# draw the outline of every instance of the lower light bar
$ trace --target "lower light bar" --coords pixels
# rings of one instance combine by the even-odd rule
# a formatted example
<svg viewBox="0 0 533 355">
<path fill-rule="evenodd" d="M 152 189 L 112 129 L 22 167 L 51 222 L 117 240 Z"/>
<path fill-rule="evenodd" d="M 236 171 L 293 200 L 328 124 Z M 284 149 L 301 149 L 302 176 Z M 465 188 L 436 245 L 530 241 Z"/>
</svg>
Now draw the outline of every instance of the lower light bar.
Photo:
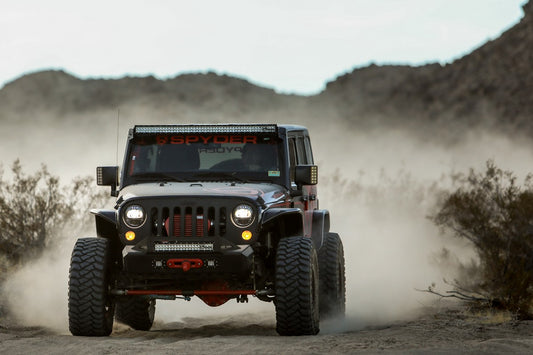
<svg viewBox="0 0 533 355">
<path fill-rule="evenodd" d="M 277 133 L 277 125 L 273 124 L 197 124 L 195 125 L 138 125 L 134 127 L 134 133 L 138 135 L 141 134 L 163 134 L 180 133 L 178 134 L 225 133 L 241 134 L 248 133 Z"/>
<path fill-rule="evenodd" d="M 174 244 L 166 243 L 156 243 L 154 247 L 156 251 L 214 251 L 214 247 L 213 243 L 178 243 Z"/>
</svg>

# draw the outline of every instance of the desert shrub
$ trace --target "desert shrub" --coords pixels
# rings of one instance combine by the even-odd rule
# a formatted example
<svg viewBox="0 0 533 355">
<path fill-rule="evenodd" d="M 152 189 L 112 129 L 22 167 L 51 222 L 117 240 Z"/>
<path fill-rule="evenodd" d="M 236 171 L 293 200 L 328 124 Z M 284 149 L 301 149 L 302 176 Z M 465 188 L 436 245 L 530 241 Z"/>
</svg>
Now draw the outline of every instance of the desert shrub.
<svg viewBox="0 0 533 355">
<path fill-rule="evenodd" d="M 512 172 L 502 170 L 495 166 L 494 162 L 490 161 L 486 165 L 486 170 L 483 174 L 471 170 L 468 175 L 458 177 L 458 189 L 445 196 L 440 204 L 438 212 L 433 218 L 436 224 L 453 232 L 455 236 L 469 240 L 473 245 L 478 257 L 476 264 L 464 269 L 465 273 L 454 285 L 462 291 L 474 295 L 476 299 L 486 299 L 492 304 L 513 312 L 522 318 L 531 318 L 533 302 L 533 194 L 532 177 L 528 176 L 520 186 Z"/>
<path fill-rule="evenodd" d="M 68 185 L 62 186 L 58 177 L 51 175 L 44 164 L 35 174 L 24 174 L 20 161 L 16 160 L 11 167 L 11 179 L 6 179 L 0 174 L 0 265 L 4 270 L 14 265 L 20 264 L 27 260 L 37 257 L 48 247 L 64 235 L 65 228 L 75 233 L 87 228 L 91 220 L 88 208 L 104 202 L 106 198 L 104 191 L 97 191 L 93 186 L 93 179 L 89 177 L 76 178 Z"/>
</svg>

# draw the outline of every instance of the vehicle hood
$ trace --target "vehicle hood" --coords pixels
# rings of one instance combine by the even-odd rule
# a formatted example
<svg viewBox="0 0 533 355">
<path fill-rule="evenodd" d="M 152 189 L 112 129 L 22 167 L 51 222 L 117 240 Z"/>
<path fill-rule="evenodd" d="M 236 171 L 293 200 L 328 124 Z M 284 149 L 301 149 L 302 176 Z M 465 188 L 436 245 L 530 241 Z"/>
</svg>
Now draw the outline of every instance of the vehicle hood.
<svg viewBox="0 0 533 355">
<path fill-rule="evenodd" d="M 279 185 L 268 183 L 243 183 L 221 182 L 204 182 L 200 183 L 196 182 L 160 182 L 154 183 L 153 182 L 127 186 L 120 191 L 119 201 L 125 201 L 136 198 L 147 198 L 152 197 L 156 198 L 163 197 L 191 197 L 195 196 L 202 197 L 243 197 L 252 199 L 256 201 L 261 205 L 266 206 L 286 202 L 289 198 L 289 192 L 283 187 Z"/>
</svg>

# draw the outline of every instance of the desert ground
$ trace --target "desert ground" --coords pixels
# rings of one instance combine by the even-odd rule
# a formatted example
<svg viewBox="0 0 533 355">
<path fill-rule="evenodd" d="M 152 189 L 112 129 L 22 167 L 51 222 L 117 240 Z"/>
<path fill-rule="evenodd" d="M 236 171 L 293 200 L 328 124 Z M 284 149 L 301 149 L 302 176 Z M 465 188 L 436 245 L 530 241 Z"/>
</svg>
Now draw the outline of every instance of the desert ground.
<svg viewBox="0 0 533 355">
<path fill-rule="evenodd" d="M 454 306 L 450 307 L 426 309 L 424 314 L 408 321 L 391 322 L 377 326 L 359 326 L 356 320 L 348 318 L 343 322 L 337 322 L 322 325 L 321 333 L 316 336 L 292 337 L 281 337 L 276 334 L 273 315 L 269 313 L 255 313 L 221 317 L 213 316 L 187 317 L 177 322 L 157 322 L 150 332 L 135 331 L 117 324 L 112 335 L 104 338 L 74 337 L 69 334 L 52 331 L 43 327 L 24 327 L 2 322 L 0 326 L 0 347 L 3 354 L 26 354 L 31 353 L 60 354 L 70 353 L 83 354 L 165 354 L 243 353 L 277 354 L 282 353 L 314 354 L 335 353 L 374 353 L 378 352 L 401 353 L 530 353 L 533 349 L 533 321 L 514 321 L 502 312 L 478 313 Z"/>
</svg>

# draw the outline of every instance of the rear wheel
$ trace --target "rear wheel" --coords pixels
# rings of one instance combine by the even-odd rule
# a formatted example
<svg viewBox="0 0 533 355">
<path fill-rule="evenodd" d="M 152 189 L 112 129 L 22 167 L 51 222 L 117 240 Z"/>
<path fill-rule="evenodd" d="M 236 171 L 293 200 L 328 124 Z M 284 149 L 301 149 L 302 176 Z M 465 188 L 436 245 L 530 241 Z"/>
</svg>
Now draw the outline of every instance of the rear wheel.
<svg viewBox="0 0 533 355">
<path fill-rule="evenodd" d="M 148 331 L 152 326 L 154 318 L 156 301 L 153 298 L 152 300 L 138 296 L 129 296 L 117 302 L 116 307 L 116 313 L 115 313 L 117 321 L 121 322 L 131 327 L 136 330 Z"/>
<path fill-rule="evenodd" d="M 342 241 L 337 233 L 328 233 L 324 244 L 320 250 L 318 255 L 320 268 L 320 314 L 321 318 L 343 317 L 345 313 L 345 262 Z"/>
<path fill-rule="evenodd" d="M 69 275 L 68 310 L 70 331 L 73 335 L 86 336 L 108 336 L 112 330 L 115 304 L 113 298 L 109 295 L 112 263 L 110 243 L 107 239 L 97 238 L 82 238 L 77 240 L 72 253 Z"/>
<path fill-rule="evenodd" d="M 318 261 L 315 249 L 310 238 L 300 237 L 290 237 L 281 239 L 278 246 L 276 258 L 275 296 L 276 318 L 277 323 L 276 330 L 281 335 L 313 335 L 319 333 L 319 294 Z"/>
</svg>

